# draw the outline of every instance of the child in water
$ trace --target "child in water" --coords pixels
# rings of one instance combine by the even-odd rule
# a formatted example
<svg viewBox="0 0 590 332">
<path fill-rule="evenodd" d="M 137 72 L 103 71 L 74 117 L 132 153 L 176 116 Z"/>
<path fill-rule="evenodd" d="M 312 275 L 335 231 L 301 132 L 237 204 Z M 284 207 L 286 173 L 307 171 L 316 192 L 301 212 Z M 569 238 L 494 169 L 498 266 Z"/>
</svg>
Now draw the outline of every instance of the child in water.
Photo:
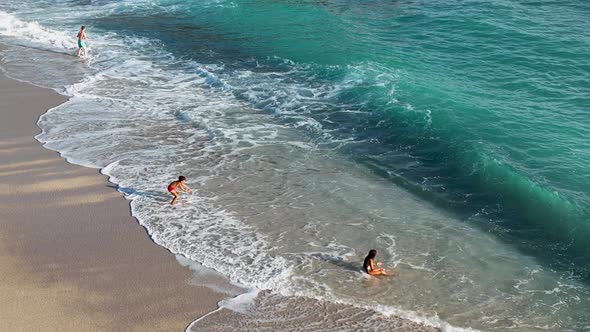
<svg viewBox="0 0 590 332">
<path fill-rule="evenodd" d="M 76 55 L 79 57 L 86 56 L 86 41 L 87 39 L 85 26 L 82 26 L 80 30 L 77 35 L 78 41 L 78 50 Z"/>
<path fill-rule="evenodd" d="M 393 276 L 397 274 L 395 273 L 387 273 L 384 268 L 381 268 L 381 263 L 375 263 L 374 260 L 375 256 L 376 258 L 377 251 L 374 249 L 372 249 L 367 256 L 364 261 L 363 266 L 363 270 L 370 275 L 375 276 L 381 275 L 386 276 Z"/>
<path fill-rule="evenodd" d="M 186 178 L 183 176 L 179 176 L 179 179 L 169 184 L 168 189 L 168 190 L 174 197 L 171 202 L 172 206 L 175 203 L 179 196 L 177 189 L 179 189 L 185 192 L 192 193 L 191 189 L 187 186 L 185 184 Z"/>
</svg>

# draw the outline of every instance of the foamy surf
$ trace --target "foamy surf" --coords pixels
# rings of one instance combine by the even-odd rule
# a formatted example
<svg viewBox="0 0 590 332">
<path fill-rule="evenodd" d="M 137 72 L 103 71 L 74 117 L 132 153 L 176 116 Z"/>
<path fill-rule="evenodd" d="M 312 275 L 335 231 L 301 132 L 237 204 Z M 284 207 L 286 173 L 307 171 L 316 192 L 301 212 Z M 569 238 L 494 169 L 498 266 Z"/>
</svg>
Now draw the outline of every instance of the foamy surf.
<svg viewBox="0 0 590 332">
<path fill-rule="evenodd" d="M 449 332 L 468 331 L 472 332 L 477 330 L 456 328 L 445 323 L 441 324 L 434 319 L 427 319 L 410 315 L 404 319 L 399 318 L 399 311 L 393 316 L 384 315 L 370 308 L 361 308 L 349 305 L 320 301 L 304 297 L 288 297 L 273 295 L 269 292 L 255 293 L 246 294 L 221 303 L 219 309 L 211 312 L 196 320 L 189 325 L 186 331 L 219 331 L 223 330 L 250 331 L 254 330 L 261 331 L 279 330 L 284 331 L 384 331 L 444 331 Z"/>
<path fill-rule="evenodd" d="M 6 12 L 0 10 L 0 34 L 6 36 L 15 37 L 22 40 L 23 39 L 28 41 L 62 50 L 76 50 L 76 40 L 70 36 L 62 32 L 46 28 L 35 22 L 22 21 L 15 16 Z"/>
</svg>

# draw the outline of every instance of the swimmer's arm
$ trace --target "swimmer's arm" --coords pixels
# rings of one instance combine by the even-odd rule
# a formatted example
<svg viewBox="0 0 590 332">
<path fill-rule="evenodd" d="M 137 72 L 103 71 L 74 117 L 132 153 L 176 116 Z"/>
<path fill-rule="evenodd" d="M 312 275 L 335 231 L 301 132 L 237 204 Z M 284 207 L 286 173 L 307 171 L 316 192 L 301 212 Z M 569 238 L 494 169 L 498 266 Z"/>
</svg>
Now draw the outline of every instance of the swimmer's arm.
<svg viewBox="0 0 590 332">
<path fill-rule="evenodd" d="M 181 184 L 181 189 L 186 192 L 192 193 L 192 191 L 187 185 L 183 184 Z"/>
</svg>

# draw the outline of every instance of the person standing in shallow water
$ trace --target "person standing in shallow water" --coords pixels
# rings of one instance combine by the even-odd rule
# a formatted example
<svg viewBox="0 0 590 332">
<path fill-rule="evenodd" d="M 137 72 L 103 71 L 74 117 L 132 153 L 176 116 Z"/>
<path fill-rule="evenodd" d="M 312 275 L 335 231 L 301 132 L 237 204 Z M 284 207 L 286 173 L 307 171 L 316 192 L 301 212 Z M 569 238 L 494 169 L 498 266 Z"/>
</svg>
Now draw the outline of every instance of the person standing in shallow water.
<svg viewBox="0 0 590 332">
<path fill-rule="evenodd" d="M 86 56 L 86 41 L 87 39 L 85 26 L 82 26 L 80 30 L 77 35 L 78 41 L 78 50 L 76 55 L 79 57 Z"/>
<path fill-rule="evenodd" d="M 376 256 L 377 252 L 375 249 L 371 249 L 373 250 L 370 250 L 364 261 L 363 266 L 363 270 L 368 274 L 374 276 L 382 275 L 385 276 L 393 276 L 397 274 L 395 273 L 387 273 L 384 268 L 381 268 L 381 263 L 377 263 L 373 261 Z"/>
<path fill-rule="evenodd" d="M 177 190 L 179 189 L 185 192 L 192 193 L 191 189 L 185 184 L 186 178 L 183 176 L 179 176 L 179 179 L 170 183 L 167 189 L 174 197 L 171 202 L 172 206 L 175 203 L 179 196 L 179 194 Z"/>
</svg>

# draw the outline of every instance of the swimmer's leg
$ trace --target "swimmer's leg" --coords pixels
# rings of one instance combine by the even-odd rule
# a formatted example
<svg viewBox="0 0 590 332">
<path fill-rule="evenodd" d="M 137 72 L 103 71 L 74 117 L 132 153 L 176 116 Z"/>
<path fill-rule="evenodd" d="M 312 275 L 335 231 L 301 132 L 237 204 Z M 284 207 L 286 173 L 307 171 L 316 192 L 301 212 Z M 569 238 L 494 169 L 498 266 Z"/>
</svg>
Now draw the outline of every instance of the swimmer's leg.
<svg viewBox="0 0 590 332">
<path fill-rule="evenodd" d="M 370 275 L 377 276 L 396 276 L 397 274 L 395 271 L 390 273 L 389 273 L 383 268 L 379 268 L 374 270 L 370 273 Z"/>
<path fill-rule="evenodd" d="M 179 195 L 176 190 L 172 190 L 174 191 L 171 191 L 171 193 L 174 197 L 171 202 L 170 204 L 173 205 L 176 201 L 178 199 Z"/>
</svg>

